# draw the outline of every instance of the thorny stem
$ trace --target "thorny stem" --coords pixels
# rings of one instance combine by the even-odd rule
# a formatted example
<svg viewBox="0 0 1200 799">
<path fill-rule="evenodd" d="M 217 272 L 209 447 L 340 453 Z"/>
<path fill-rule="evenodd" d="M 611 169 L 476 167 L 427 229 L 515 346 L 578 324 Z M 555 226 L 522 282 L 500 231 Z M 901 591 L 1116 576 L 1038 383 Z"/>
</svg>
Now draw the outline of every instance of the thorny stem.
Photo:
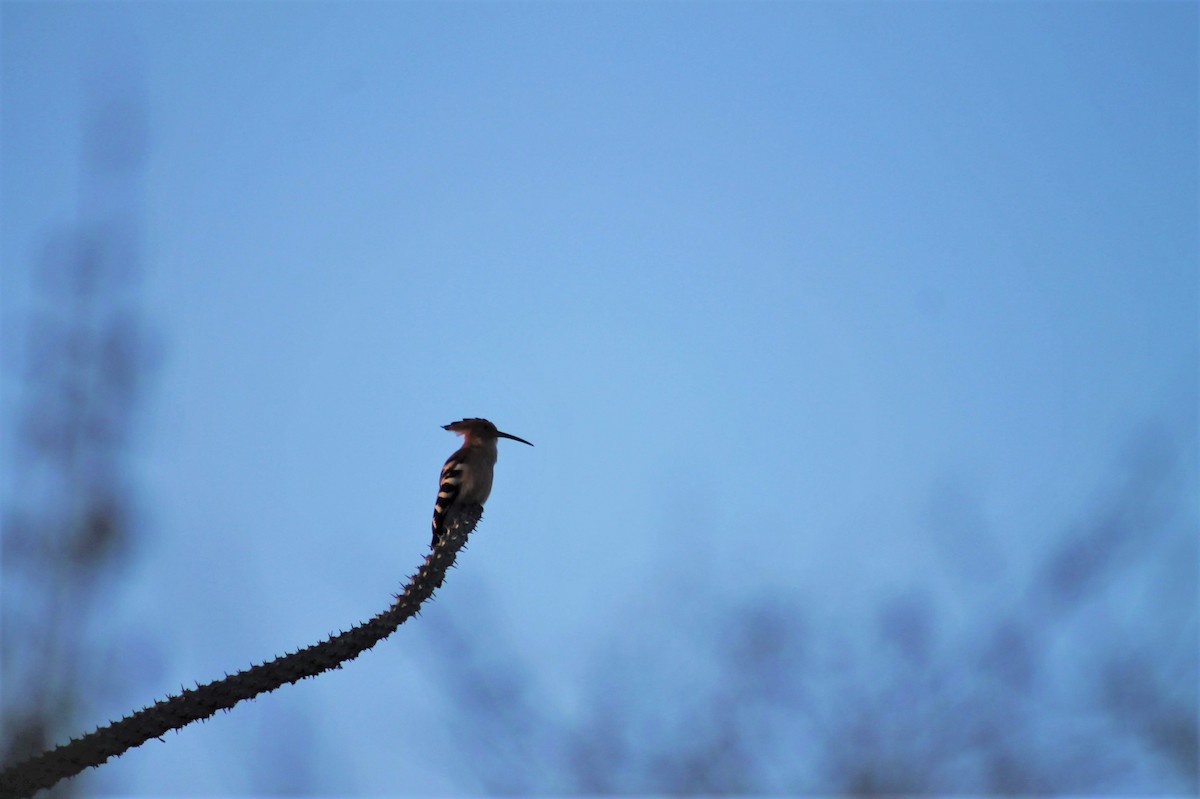
<svg viewBox="0 0 1200 799">
<path fill-rule="evenodd" d="M 22 762 L 6 767 L 0 774 L 0 799 L 21 799 L 104 762 L 169 731 L 176 730 L 266 692 L 340 667 L 384 639 L 418 611 L 441 585 L 456 556 L 482 516 L 482 506 L 474 505 L 458 509 L 438 544 L 388 609 L 367 621 L 323 641 L 177 695 L 170 696 L 88 734 Z"/>
</svg>

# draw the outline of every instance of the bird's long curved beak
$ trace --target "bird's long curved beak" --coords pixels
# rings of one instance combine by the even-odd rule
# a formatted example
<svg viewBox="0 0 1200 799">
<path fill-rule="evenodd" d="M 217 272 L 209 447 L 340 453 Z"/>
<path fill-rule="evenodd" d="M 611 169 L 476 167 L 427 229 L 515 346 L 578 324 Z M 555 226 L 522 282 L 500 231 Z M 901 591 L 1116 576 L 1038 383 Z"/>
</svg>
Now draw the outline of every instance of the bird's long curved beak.
<svg viewBox="0 0 1200 799">
<path fill-rule="evenodd" d="M 496 436 L 501 437 L 517 441 L 526 444 L 530 446 L 534 446 L 532 443 L 516 436 L 503 432 L 497 431 Z"/>
</svg>

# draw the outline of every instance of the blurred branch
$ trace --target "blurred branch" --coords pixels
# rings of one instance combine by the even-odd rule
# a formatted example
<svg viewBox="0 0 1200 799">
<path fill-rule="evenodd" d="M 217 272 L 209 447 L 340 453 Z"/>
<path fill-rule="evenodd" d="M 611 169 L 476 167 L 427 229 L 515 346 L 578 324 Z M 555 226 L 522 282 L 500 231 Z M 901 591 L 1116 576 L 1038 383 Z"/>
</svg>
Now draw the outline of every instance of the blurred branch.
<svg viewBox="0 0 1200 799">
<path fill-rule="evenodd" d="M 1040 613 L 1066 613 L 1077 609 L 1105 590 L 1149 550 L 1149 543 L 1160 539 L 1179 506 L 1181 447 L 1165 430 L 1149 426 L 1131 441 L 1119 462 L 1119 476 L 1084 518 L 1062 536 L 1033 582 L 1025 604 Z"/>
<path fill-rule="evenodd" d="M 242 701 L 338 667 L 358 656 L 394 632 L 398 626 L 417 613 L 420 607 L 441 586 L 447 571 L 482 516 L 482 506 L 466 506 L 449 522 L 448 531 L 388 609 L 368 621 L 324 641 L 163 700 L 93 732 L 0 772 L 0 798 L 25 797 L 114 757 L 149 740 L 231 708 Z"/>
<path fill-rule="evenodd" d="M 534 759 L 546 748 L 541 736 L 547 732 L 560 733 L 546 718 L 530 674 L 519 659 L 505 648 L 507 642 L 498 623 L 472 624 L 469 631 L 451 618 L 442 618 L 433 629 L 434 666 L 438 671 L 437 677 L 456 685 L 467 711 L 457 704 L 446 714 L 450 723 L 455 725 L 454 738 L 463 746 L 477 751 L 473 767 L 485 793 L 494 796 L 521 796 L 530 794 L 539 777 L 545 778 L 545 764 Z"/>
<path fill-rule="evenodd" d="M 5 470 L 0 557 L 0 762 L 14 762 L 38 753 L 79 724 L 78 716 L 125 675 L 96 668 L 116 644 L 109 608 L 121 570 L 129 567 L 141 538 L 136 472 L 131 468 L 140 402 L 144 399 L 153 348 L 138 294 L 145 261 L 141 251 L 141 174 L 147 143 L 147 113 L 139 72 L 103 63 L 88 68 L 98 78 L 83 87 L 82 146 L 75 218 L 47 233 L 41 254 L 33 263 L 28 299 L 15 305 L 23 319 L 17 335 L 4 341 L 6 367 L 18 367 L 13 393 L 11 468 Z M 124 154 L 119 160 L 103 156 L 115 148 Z M 9 360 L 8 347 L 24 355 Z"/>
<path fill-rule="evenodd" d="M 1103 677 L 1103 698 L 1116 719 L 1142 736 L 1157 751 L 1176 767 L 1181 775 L 1190 776 L 1193 787 L 1200 786 L 1200 733 L 1195 713 L 1194 690 L 1179 689 L 1195 676 L 1195 663 L 1191 663 L 1191 673 L 1182 675 L 1164 674 L 1163 664 L 1154 662 L 1145 653 L 1131 653 L 1114 659 L 1105 667 Z"/>
</svg>

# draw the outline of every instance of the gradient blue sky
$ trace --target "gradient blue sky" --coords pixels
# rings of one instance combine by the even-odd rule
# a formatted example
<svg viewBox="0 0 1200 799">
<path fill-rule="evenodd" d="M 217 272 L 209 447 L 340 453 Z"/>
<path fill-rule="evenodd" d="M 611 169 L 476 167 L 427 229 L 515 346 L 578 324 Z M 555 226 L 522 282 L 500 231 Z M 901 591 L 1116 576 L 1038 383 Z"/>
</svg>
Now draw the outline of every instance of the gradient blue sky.
<svg viewBox="0 0 1200 799">
<path fill-rule="evenodd" d="M 149 117 L 149 150 L 135 204 L 142 216 L 145 308 L 159 335 L 161 359 L 147 405 L 137 469 L 150 537 L 114 606 L 114 635 L 134 630 L 157 658 L 126 694 L 104 699 L 97 722 L 177 688 L 315 640 L 377 612 L 422 556 L 439 466 L 457 443 L 439 424 L 482 415 L 538 446 L 504 445 L 486 521 L 424 623 L 495 616 L 568 695 L 604 634 L 685 548 L 702 581 L 736 573 L 747 589 L 800 588 L 836 615 L 895 587 L 936 580 L 939 555 L 924 530 L 930 493 L 947 482 L 966 487 L 1002 535 L 1001 574 L 1027 569 L 1040 529 L 1068 521 L 1099 487 L 1125 437 L 1147 418 L 1177 415 L 1197 399 L 1197 7 L 1194 3 L 834 4 L 5 3 L 3 7 L 3 305 L 7 332 L 28 301 L 28 272 L 50 230 L 79 221 L 80 111 L 99 73 L 141 84 Z M 310 723 L 324 790 L 340 793 L 470 792 L 471 781 L 438 761 L 437 701 L 410 629 L 348 667 L 140 749 L 96 774 L 95 784 L 126 794 L 244 793 L 254 740 L 280 719 Z M 414 715 L 434 729 L 421 736 L 399 728 Z M 395 753 L 393 771 L 370 765 L 380 753 Z"/>
</svg>

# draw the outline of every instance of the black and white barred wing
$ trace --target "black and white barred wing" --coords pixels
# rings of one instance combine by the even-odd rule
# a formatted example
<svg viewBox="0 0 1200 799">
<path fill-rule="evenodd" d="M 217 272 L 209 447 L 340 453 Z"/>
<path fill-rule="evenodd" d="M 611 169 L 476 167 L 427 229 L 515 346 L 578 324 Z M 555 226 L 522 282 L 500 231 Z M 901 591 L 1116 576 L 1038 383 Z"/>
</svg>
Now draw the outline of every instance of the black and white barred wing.
<svg viewBox="0 0 1200 799">
<path fill-rule="evenodd" d="M 463 473 L 463 463 L 456 452 L 445 463 L 441 472 L 439 487 L 432 522 L 432 538 L 431 547 L 436 546 L 440 537 L 447 514 L 457 500 L 460 492 Z"/>
</svg>

